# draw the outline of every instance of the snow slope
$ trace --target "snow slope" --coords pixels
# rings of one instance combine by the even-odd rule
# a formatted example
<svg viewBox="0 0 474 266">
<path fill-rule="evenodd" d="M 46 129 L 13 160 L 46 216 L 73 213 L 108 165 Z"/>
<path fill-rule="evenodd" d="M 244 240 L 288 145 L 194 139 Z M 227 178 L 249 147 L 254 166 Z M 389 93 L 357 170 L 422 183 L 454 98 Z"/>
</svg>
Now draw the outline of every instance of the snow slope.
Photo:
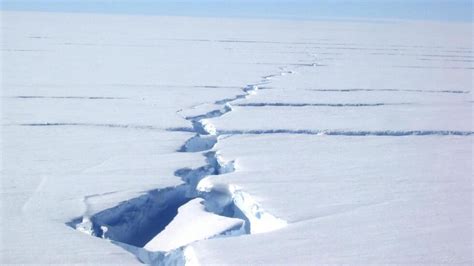
<svg viewBox="0 0 474 266">
<path fill-rule="evenodd" d="M 166 227 L 163 231 L 145 245 L 144 248 L 151 251 L 169 251 L 189 244 L 196 241 L 213 237 L 227 232 L 229 233 L 240 230 L 244 225 L 244 221 L 240 219 L 223 217 L 206 211 L 201 199 L 193 199 L 179 208 L 178 213 L 175 217 Z"/>
<path fill-rule="evenodd" d="M 1 263 L 180 264 L 352 264 L 472 264 L 472 33 L 470 24 L 396 21 L 381 22 L 285 21 L 15 12 L 2 12 L 2 110 Z"/>
</svg>

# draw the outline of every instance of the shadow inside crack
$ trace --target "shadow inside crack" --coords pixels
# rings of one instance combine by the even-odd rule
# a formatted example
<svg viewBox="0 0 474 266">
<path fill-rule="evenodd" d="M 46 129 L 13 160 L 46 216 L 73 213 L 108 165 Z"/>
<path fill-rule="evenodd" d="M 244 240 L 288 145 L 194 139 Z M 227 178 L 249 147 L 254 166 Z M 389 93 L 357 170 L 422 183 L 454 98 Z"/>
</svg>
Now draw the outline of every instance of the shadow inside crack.
<svg viewBox="0 0 474 266">
<path fill-rule="evenodd" d="M 91 215 L 86 215 L 74 219 L 66 224 L 77 230 L 93 236 L 132 246 L 142 248 L 165 229 L 177 216 L 180 208 L 190 201 L 199 197 L 205 199 L 206 210 L 217 215 L 228 217 L 241 218 L 248 223 L 248 219 L 241 216 L 236 216 L 236 207 L 229 192 L 225 189 L 221 191 L 214 190 L 204 193 L 196 189 L 199 182 L 207 176 L 223 174 L 234 171 L 234 161 L 226 162 L 222 161 L 216 152 L 212 151 L 204 154 L 206 158 L 206 164 L 195 169 L 187 168 L 182 168 L 175 171 L 175 176 L 180 177 L 185 183 L 178 186 L 152 190 L 143 195 L 120 203 L 116 206 Z M 87 196 L 85 201 L 87 205 Z"/>
<path fill-rule="evenodd" d="M 160 233 L 174 218 L 178 212 L 178 208 L 194 198 L 187 193 L 189 189 L 187 183 L 179 186 L 153 190 L 148 192 L 144 195 L 125 201 L 114 207 L 102 211 L 95 214 L 90 217 L 79 217 L 66 224 L 75 229 L 100 238 L 108 239 L 119 242 L 138 247 L 143 247 L 154 237 Z"/>
<path fill-rule="evenodd" d="M 286 226 L 286 222 L 265 212 L 252 197 L 235 186 L 223 183 L 215 184 L 209 181 L 200 184 L 206 177 L 227 174 L 235 171 L 235 161 L 226 161 L 215 151 L 210 151 L 217 144 L 219 135 L 215 127 L 208 119 L 219 117 L 231 111 L 232 106 L 225 104 L 255 94 L 260 85 L 267 84 L 272 77 L 293 73 L 289 70 L 278 74 L 264 77 L 259 83 L 248 85 L 241 90 L 245 93 L 215 102 L 223 107 L 201 115 L 185 118 L 192 123 L 192 128 L 183 128 L 169 129 L 169 131 L 181 131 L 194 132 L 196 135 L 187 140 L 178 151 L 183 152 L 205 152 L 206 164 L 196 169 L 184 168 L 175 171 L 175 175 L 181 178 L 184 184 L 174 187 L 152 190 L 143 195 L 121 203 L 116 206 L 91 215 L 86 214 L 65 224 L 75 229 L 96 237 L 107 239 L 136 255 L 139 260 L 147 264 L 160 265 L 182 265 L 189 261 L 195 261 L 195 257 L 190 255 L 187 246 L 193 242 L 211 238 L 266 232 Z M 200 234 L 189 234 L 189 227 L 195 229 L 197 223 L 201 231 L 196 231 Z M 83 200 L 87 205 L 88 197 Z"/>
</svg>

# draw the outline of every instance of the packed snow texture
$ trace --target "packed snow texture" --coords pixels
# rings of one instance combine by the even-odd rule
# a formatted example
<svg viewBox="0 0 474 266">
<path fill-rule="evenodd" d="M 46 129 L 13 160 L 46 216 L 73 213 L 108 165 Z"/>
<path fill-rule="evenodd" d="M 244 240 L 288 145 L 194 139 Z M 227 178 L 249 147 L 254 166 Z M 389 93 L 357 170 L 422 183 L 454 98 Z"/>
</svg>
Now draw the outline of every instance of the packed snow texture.
<svg viewBox="0 0 474 266">
<path fill-rule="evenodd" d="M 469 23 L 449 23 L 397 21 L 292 21 L 16 12 L 2 12 L 1 72 L 2 112 L 2 162 L 0 263 L 57 263 L 186 265 L 257 264 L 313 265 L 318 264 L 473 264 L 472 251 L 472 29 Z"/>
</svg>

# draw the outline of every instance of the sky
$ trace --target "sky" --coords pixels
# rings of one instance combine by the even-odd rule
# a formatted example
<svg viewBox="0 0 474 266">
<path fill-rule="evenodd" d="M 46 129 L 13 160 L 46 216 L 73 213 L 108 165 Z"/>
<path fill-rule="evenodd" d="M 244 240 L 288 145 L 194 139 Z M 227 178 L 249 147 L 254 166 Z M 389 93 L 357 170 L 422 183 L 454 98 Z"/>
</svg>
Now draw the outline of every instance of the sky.
<svg viewBox="0 0 474 266">
<path fill-rule="evenodd" d="M 298 19 L 342 19 L 346 18 L 373 19 L 407 19 L 445 21 L 463 21 L 472 22 L 473 5 L 471 0 L 318 0 L 209 0 L 0 0 L 2 10 L 18 10 L 41 11 L 68 12 L 116 13 L 179 16 L 233 17 L 257 18 Z"/>
</svg>

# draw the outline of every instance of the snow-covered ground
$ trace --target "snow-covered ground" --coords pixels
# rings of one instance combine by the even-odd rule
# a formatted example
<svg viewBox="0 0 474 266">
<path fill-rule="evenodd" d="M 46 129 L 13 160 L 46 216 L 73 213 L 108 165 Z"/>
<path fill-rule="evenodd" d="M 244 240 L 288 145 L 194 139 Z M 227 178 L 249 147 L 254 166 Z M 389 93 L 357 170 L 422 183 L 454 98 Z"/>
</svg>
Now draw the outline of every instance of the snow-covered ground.
<svg viewBox="0 0 474 266">
<path fill-rule="evenodd" d="M 473 264 L 472 241 L 472 137 L 472 26 L 468 23 L 389 21 L 287 21 L 22 12 L 3 12 L 1 28 L 2 155 L 0 263 L 46 263 L 222 265 L 227 264 L 351 264 Z"/>
</svg>

